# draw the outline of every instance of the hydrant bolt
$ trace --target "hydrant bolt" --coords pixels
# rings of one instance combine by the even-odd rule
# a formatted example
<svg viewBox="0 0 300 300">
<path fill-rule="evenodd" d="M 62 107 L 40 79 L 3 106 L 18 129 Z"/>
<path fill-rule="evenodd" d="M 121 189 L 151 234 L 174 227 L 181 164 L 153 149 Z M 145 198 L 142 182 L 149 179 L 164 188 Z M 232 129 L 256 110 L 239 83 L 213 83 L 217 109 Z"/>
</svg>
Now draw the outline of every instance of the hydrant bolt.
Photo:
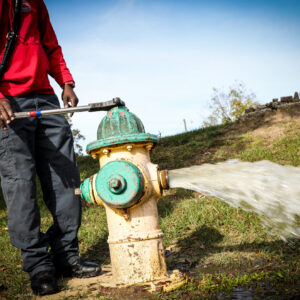
<svg viewBox="0 0 300 300">
<path fill-rule="evenodd" d="M 117 189 L 121 186 L 121 182 L 117 179 L 112 179 L 110 182 L 110 187 L 113 189 Z"/>
<path fill-rule="evenodd" d="M 110 191 L 114 194 L 121 194 L 126 188 L 126 181 L 123 177 L 119 175 L 116 175 L 108 181 L 108 186 Z"/>
</svg>

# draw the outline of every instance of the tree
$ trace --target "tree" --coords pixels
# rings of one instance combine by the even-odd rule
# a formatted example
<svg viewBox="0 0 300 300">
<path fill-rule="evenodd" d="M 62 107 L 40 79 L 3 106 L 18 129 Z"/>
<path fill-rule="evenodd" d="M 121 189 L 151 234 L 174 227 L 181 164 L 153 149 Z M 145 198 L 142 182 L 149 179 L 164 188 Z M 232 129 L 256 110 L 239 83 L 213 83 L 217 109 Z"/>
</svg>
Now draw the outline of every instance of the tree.
<svg viewBox="0 0 300 300">
<path fill-rule="evenodd" d="M 83 155 L 83 149 L 79 142 L 81 141 L 79 140 L 85 140 L 85 137 L 81 134 L 79 129 L 74 129 L 73 126 L 72 119 L 66 114 L 65 116 L 67 120 L 68 121 L 71 128 L 74 142 L 74 148 L 77 155 Z"/>
<path fill-rule="evenodd" d="M 244 83 L 236 81 L 233 85 L 229 87 L 229 91 L 225 92 L 221 89 L 213 88 L 213 94 L 211 100 L 210 106 L 211 114 L 208 116 L 207 120 L 203 122 L 204 127 L 209 126 L 220 124 L 224 124 L 235 121 L 242 115 L 243 115 L 246 109 L 256 105 L 258 105 L 258 103 L 254 101 L 256 97 L 254 93 L 248 91 L 244 84 Z"/>
</svg>

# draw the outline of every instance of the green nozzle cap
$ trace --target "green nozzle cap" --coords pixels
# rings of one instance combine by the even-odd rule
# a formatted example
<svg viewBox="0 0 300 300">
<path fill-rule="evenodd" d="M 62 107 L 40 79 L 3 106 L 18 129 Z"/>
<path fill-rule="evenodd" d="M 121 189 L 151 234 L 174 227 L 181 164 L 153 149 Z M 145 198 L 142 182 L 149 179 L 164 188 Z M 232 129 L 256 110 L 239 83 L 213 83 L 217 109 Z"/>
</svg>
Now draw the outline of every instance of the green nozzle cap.
<svg viewBox="0 0 300 300">
<path fill-rule="evenodd" d="M 82 192 L 81 194 L 81 198 L 85 200 L 85 201 L 89 203 L 93 203 L 92 196 L 91 186 L 91 182 L 90 178 L 88 178 L 84 180 L 80 187 L 80 188 Z"/>
<path fill-rule="evenodd" d="M 95 184 L 97 193 L 100 198 L 109 206 L 116 208 L 127 208 L 131 207 L 139 201 L 143 194 L 144 190 L 144 179 L 142 174 L 138 168 L 132 163 L 128 161 L 121 161 L 113 161 L 108 163 L 101 168 L 97 175 Z"/>
</svg>

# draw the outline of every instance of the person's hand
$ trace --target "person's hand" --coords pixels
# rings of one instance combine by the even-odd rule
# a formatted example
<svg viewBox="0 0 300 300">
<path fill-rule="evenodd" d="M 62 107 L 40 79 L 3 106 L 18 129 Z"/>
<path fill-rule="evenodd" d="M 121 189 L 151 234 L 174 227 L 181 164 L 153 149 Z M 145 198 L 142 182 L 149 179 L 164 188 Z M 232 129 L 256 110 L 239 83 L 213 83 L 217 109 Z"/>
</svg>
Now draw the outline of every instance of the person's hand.
<svg viewBox="0 0 300 300">
<path fill-rule="evenodd" d="M 9 100 L 5 98 L 0 98 L 0 127 L 1 127 L 5 130 L 7 130 L 7 124 L 14 120 L 14 113 Z"/>
<path fill-rule="evenodd" d="M 72 107 L 76 107 L 79 101 L 76 95 L 73 90 L 73 88 L 71 85 L 65 84 L 63 88 L 62 96 L 62 100 L 65 108 Z M 73 115 L 73 113 L 71 113 L 70 116 L 71 118 Z"/>
</svg>

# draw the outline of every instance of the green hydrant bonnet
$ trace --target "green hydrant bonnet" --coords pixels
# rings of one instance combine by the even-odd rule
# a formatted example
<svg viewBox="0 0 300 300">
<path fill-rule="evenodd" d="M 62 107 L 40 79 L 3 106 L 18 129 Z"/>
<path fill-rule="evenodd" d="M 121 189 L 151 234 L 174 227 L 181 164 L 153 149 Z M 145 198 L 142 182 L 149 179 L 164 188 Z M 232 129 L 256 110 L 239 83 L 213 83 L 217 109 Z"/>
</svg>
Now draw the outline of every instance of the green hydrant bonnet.
<svg viewBox="0 0 300 300">
<path fill-rule="evenodd" d="M 94 150 L 96 150 L 104 147 L 128 143 L 132 143 L 151 142 L 155 143 L 158 141 L 158 137 L 156 135 L 145 133 L 145 130 L 143 124 L 139 118 L 128 110 L 126 107 L 120 106 L 121 107 L 116 107 L 110 110 L 100 123 L 97 132 L 97 141 L 92 142 L 87 145 L 86 151 L 89 153 Z"/>
</svg>

